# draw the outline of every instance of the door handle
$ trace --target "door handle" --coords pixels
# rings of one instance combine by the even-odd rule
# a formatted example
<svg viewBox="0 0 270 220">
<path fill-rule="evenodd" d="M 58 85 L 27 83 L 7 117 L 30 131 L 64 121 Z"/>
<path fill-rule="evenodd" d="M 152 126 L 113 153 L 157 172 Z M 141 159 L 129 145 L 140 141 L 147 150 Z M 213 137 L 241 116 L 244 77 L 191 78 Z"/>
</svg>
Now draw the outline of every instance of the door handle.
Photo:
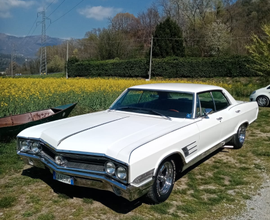
<svg viewBox="0 0 270 220">
<path fill-rule="evenodd" d="M 234 112 L 239 113 L 240 113 L 240 110 L 237 110 Z"/>
<path fill-rule="evenodd" d="M 215 118 L 218 120 L 222 120 L 222 117 L 218 117 L 220 118 Z"/>
</svg>

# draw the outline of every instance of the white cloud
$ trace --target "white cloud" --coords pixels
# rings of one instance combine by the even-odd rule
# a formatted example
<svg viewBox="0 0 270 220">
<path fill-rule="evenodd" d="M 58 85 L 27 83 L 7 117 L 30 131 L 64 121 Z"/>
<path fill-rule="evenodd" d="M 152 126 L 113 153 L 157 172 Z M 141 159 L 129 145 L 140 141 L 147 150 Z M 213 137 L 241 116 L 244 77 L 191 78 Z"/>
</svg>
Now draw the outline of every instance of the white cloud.
<svg viewBox="0 0 270 220">
<path fill-rule="evenodd" d="M 10 12 L 5 12 L 1 11 L 1 8 L 0 11 L 0 18 L 7 18 L 11 17 L 11 16 Z"/>
<path fill-rule="evenodd" d="M 19 8 L 27 8 L 35 4 L 35 1 L 29 0 L 31 1 L 15 0 L 0 0 L 0 17 L 5 18 L 11 17 L 12 16 L 10 12 L 11 9 L 16 7 Z"/>
<path fill-rule="evenodd" d="M 122 11 L 122 9 L 121 8 L 105 7 L 99 6 L 91 7 L 89 6 L 83 9 L 79 9 L 78 11 L 79 13 L 87 18 L 92 18 L 98 20 L 102 20 L 112 16 Z"/>
</svg>

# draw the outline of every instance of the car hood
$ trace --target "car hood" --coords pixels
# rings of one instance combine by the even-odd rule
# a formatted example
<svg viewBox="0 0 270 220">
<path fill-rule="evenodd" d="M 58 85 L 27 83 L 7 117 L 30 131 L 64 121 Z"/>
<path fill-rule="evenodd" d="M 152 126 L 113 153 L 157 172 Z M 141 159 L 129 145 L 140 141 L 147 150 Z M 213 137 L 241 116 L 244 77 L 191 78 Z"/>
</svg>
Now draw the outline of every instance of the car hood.
<svg viewBox="0 0 270 220">
<path fill-rule="evenodd" d="M 129 157 L 133 150 L 151 141 L 191 123 L 193 123 L 193 119 L 184 119 L 170 120 L 157 116 L 141 115 L 137 114 L 116 112 L 103 111 L 103 112 L 94 113 L 73 117 L 52 122 L 28 128 L 19 133 L 17 137 L 35 138 L 39 138 L 46 142 L 57 150 L 64 151 L 70 151 L 80 153 L 86 153 L 103 154 L 121 161 L 128 163 L 129 161 Z"/>
</svg>

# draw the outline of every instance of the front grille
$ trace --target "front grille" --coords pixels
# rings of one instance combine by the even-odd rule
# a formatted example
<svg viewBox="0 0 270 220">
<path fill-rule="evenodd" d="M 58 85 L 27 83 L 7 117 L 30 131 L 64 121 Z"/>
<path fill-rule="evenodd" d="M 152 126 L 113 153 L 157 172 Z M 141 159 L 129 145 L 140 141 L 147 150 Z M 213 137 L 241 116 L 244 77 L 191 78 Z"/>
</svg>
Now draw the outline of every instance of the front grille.
<svg viewBox="0 0 270 220">
<path fill-rule="evenodd" d="M 87 164 L 80 162 L 74 162 L 67 160 L 68 161 L 66 165 L 66 167 L 75 168 L 81 169 L 94 171 L 97 172 L 102 172 L 104 171 L 104 167 L 103 165 L 99 165 Z"/>
<path fill-rule="evenodd" d="M 70 168 L 85 170 L 87 170 L 95 172 L 104 172 L 104 166 L 106 162 L 108 159 L 104 157 L 100 156 L 84 155 L 68 153 L 57 152 L 51 148 L 42 143 L 41 142 L 42 148 L 42 150 L 40 155 L 46 159 L 55 163 L 55 156 L 60 156 L 64 157 L 65 161 L 66 161 L 63 167 Z"/>
</svg>

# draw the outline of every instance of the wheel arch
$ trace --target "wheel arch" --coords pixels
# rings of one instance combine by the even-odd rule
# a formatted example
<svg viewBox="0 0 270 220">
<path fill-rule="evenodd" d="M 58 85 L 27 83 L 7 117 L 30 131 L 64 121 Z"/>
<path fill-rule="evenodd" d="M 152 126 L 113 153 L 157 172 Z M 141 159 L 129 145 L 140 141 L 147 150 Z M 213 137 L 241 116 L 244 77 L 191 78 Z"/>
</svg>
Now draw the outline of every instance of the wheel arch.
<svg viewBox="0 0 270 220">
<path fill-rule="evenodd" d="M 158 169 L 158 168 L 162 162 L 168 159 L 172 159 L 174 161 L 175 165 L 176 173 L 179 172 L 181 172 L 185 164 L 186 164 L 183 154 L 180 153 L 182 152 L 178 152 L 177 151 L 173 152 L 170 152 L 172 153 L 163 156 L 158 160 L 155 166 L 154 175 L 155 176 Z"/>
<path fill-rule="evenodd" d="M 249 127 L 249 122 L 247 121 L 241 121 L 243 122 L 239 122 L 235 128 L 234 133 L 235 134 L 236 134 L 238 130 L 241 125 L 245 125 L 247 129 L 248 125 Z"/>
<path fill-rule="evenodd" d="M 258 94 L 257 94 L 255 98 L 257 99 L 257 98 L 261 96 L 266 96 L 270 101 L 270 95 L 266 92 L 262 92 Z"/>
</svg>

